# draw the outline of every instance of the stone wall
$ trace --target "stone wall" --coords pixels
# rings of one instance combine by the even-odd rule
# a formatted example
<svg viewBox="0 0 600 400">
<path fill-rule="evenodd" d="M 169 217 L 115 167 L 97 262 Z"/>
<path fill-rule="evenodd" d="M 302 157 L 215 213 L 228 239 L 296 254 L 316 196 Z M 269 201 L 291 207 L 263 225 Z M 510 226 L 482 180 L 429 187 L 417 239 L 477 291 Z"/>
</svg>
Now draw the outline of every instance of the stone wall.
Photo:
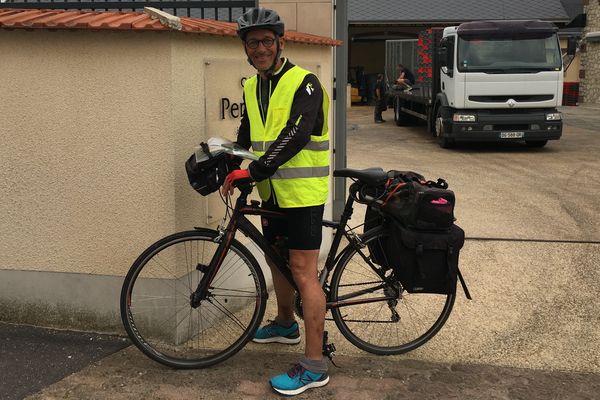
<svg viewBox="0 0 600 400">
<path fill-rule="evenodd" d="M 581 50 L 581 57 L 582 67 L 580 71 L 580 95 L 579 102 L 594 103 L 600 103 L 600 41 L 586 41 Z M 586 27 L 583 33 L 596 32 L 600 32 L 600 0 L 584 0 L 584 8 L 587 20 Z"/>
</svg>

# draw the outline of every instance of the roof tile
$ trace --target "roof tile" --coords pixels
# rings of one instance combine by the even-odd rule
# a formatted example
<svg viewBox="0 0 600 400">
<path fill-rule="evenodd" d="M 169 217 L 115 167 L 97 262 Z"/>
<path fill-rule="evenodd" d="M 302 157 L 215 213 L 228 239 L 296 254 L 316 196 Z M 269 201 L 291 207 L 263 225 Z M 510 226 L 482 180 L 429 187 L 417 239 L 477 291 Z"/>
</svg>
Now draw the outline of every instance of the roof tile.
<svg viewBox="0 0 600 400">
<path fill-rule="evenodd" d="M 170 29 L 162 24 L 158 19 L 153 19 L 145 13 L 137 12 L 109 12 L 76 10 L 0 9 L 0 29 L 73 29 L 142 30 L 169 31 Z M 236 36 L 236 23 L 185 17 L 180 17 L 183 32 L 192 33 L 225 36 Z M 286 39 L 293 42 L 321 45 L 337 46 L 341 45 L 341 41 L 325 37 L 290 31 L 285 34 Z"/>
</svg>

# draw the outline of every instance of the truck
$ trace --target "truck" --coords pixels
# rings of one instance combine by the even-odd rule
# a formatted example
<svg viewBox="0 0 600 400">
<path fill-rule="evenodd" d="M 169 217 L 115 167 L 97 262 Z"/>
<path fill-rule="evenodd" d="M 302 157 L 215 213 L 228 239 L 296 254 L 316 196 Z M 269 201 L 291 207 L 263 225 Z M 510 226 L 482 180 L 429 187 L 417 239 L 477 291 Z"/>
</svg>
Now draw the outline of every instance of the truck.
<svg viewBox="0 0 600 400">
<path fill-rule="evenodd" d="M 408 125 L 423 120 L 442 148 L 452 147 L 456 142 L 479 141 L 523 141 L 529 147 L 544 147 L 549 140 L 558 140 L 562 134 L 562 116 L 557 107 L 562 104 L 563 81 L 563 63 L 556 25 L 549 22 L 537 20 L 471 21 L 447 28 L 431 28 L 421 32 L 418 39 L 416 83 L 407 89 L 393 85 L 388 92 L 394 112 L 394 119 L 397 125 Z M 575 53 L 576 43 L 569 42 L 568 53 Z"/>
</svg>

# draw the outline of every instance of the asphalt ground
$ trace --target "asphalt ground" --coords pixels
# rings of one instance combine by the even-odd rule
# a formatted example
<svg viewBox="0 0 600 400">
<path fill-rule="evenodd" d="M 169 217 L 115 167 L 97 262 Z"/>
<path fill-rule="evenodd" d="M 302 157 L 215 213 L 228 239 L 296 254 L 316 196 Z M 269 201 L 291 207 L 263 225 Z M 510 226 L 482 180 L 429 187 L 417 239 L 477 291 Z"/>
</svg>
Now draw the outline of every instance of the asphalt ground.
<svg viewBox="0 0 600 400">
<path fill-rule="evenodd" d="M 451 317 L 437 336 L 421 348 L 402 356 L 380 357 L 364 353 L 345 341 L 330 322 L 327 327 L 338 349 L 340 369 L 331 367 L 331 384 L 298 397 L 302 398 L 429 399 L 600 399 L 600 300 L 600 264 L 597 257 L 600 253 L 600 138 L 596 130 L 600 123 L 600 106 L 566 107 L 563 138 L 540 149 L 529 149 L 515 142 L 496 145 L 474 143 L 447 150 L 441 149 L 423 127 L 395 127 L 390 110 L 383 115 L 387 122 L 378 126 L 372 123 L 372 107 L 354 107 L 348 117 L 348 166 L 356 169 L 378 165 L 386 169 L 415 170 L 430 178 L 445 177 L 457 195 L 457 221 L 469 237 L 461 254 L 461 267 L 474 299 L 470 302 L 459 295 Z M 197 371 L 174 371 L 150 361 L 132 346 L 122 351 L 123 338 L 103 336 L 101 347 L 89 338 L 99 336 L 82 333 L 69 333 L 65 340 L 64 332 L 2 325 L 0 329 L 0 366 L 3 372 L 0 398 L 20 398 L 32 392 L 35 399 L 127 399 L 131 398 L 176 399 L 187 397 L 249 399 L 276 398 L 267 385 L 268 378 L 284 370 L 297 359 L 298 347 L 249 345 L 231 360 L 209 369 Z M 272 317 L 274 302 L 270 302 L 266 318 Z M 362 214 L 358 209 L 353 220 L 360 224 Z"/>
<path fill-rule="evenodd" d="M 9 324 L 0 322 L 0 368 L 1 374 L 0 399 L 6 400 L 21 399 L 36 392 L 93 363 L 128 346 L 129 342 L 124 338 L 107 335 L 56 330 L 30 326 Z"/>
</svg>

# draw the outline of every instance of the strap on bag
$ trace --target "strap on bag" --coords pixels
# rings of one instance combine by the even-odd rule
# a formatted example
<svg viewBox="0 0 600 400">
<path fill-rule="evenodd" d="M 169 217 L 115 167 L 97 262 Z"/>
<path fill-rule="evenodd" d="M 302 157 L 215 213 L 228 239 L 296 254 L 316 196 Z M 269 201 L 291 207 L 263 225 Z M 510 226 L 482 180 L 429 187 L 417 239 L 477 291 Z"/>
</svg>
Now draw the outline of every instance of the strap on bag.
<svg viewBox="0 0 600 400">
<path fill-rule="evenodd" d="M 200 145 L 204 153 L 207 154 L 208 158 L 211 159 L 213 158 L 213 156 L 210 151 L 209 148 L 208 144 L 204 142 L 201 142 Z"/>
<path fill-rule="evenodd" d="M 426 186 L 431 187 L 433 187 L 443 189 L 448 189 L 449 185 L 448 184 L 444 179 L 438 177 L 437 182 L 435 182 L 430 180 L 424 181 L 420 181 L 419 183 Z"/>
<path fill-rule="evenodd" d="M 419 271 L 419 275 L 421 279 L 425 280 L 426 276 L 424 272 L 423 267 L 422 259 L 424 250 L 423 243 L 417 243 L 415 249 L 417 263 Z"/>
<path fill-rule="evenodd" d="M 466 297 L 468 300 L 472 300 L 472 298 L 468 289 L 465 281 L 461 273 L 459 268 L 457 268 L 458 277 L 459 277 L 461 284 L 462 287 Z"/>
<path fill-rule="evenodd" d="M 472 298 L 469 291 L 465 281 L 462 275 L 458 266 L 457 264 L 457 274 L 466 297 L 468 300 L 472 300 Z M 451 267 L 450 262 L 451 257 L 449 256 L 453 255 L 454 251 L 454 247 L 450 245 L 448 248 L 448 258 L 447 256 L 448 264 L 448 273 L 450 274 Z"/>
</svg>

